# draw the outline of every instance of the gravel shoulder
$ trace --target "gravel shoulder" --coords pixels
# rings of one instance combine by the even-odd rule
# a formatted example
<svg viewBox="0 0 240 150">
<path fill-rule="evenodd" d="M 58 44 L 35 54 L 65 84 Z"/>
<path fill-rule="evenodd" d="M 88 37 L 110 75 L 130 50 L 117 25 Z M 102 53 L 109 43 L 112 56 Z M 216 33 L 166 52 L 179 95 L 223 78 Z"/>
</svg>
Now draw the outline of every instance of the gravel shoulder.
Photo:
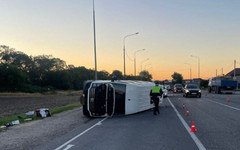
<svg viewBox="0 0 240 150">
<path fill-rule="evenodd" d="M 22 124 L 8 128 L 6 131 L 0 132 L 0 149 L 9 150 L 14 149 L 23 150 L 32 149 L 37 146 L 44 144 L 44 143 L 62 135 L 63 135 L 72 130 L 76 127 L 81 125 L 89 121 L 90 121 L 90 119 L 85 117 L 82 113 L 82 108 L 78 108 L 58 114 L 57 114 L 51 117 L 46 118 L 42 120 L 33 121 L 31 122 Z"/>
</svg>

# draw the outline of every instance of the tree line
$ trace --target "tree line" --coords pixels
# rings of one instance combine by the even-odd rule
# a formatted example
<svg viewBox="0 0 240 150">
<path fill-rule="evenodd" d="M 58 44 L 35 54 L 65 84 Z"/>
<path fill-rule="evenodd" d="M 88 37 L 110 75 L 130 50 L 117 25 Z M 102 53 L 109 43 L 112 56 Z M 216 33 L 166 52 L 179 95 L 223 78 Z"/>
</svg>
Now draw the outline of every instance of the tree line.
<svg viewBox="0 0 240 150">
<path fill-rule="evenodd" d="M 94 80 L 94 69 L 88 69 L 82 66 L 80 67 L 76 67 L 73 65 L 67 65 L 65 61 L 54 57 L 50 55 L 28 56 L 27 54 L 4 45 L 0 45 L 0 91 L 13 92 L 19 91 L 26 92 L 45 92 L 55 90 L 78 90 L 82 89 L 84 80 Z M 111 80 L 112 78 L 120 80 L 136 80 L 151 81 L 152 76 L 149 72 L 145 70 L 140 72 L 139 76 L 135 76 L 131 75 L 123 76 L 122 72 L 118 70 L 114 70 L 111 74 L 104 70 L 98 72 L 98 80 Z"/>
<path fill-rule="evenodd" d="M 172 83 L 175 84 L 185 84 L 183 82 L 183 78 L 182 74 L 175 72 L 172 74 L 172 79 L 173 79 Z M 200 79 L 200 83 L 199 84 L 200 88 L 206 89 L 208 86 L 208 80 Z"/>
</svg>

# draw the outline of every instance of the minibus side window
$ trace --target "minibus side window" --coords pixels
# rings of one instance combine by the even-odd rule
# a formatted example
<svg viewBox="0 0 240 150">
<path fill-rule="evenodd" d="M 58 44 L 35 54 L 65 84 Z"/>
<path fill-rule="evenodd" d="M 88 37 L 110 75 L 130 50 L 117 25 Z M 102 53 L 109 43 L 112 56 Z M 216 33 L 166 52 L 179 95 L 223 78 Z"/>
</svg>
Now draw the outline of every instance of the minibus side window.
<svg viewBox="0 0 240 150">
<path fill-rule="evenodd" d="M 126 89 L 126 85 L 114 83 L 112 85 L 114 86 L 115 90 L 115 114 L 125 114 L 125 99 Z"/>
</svg>

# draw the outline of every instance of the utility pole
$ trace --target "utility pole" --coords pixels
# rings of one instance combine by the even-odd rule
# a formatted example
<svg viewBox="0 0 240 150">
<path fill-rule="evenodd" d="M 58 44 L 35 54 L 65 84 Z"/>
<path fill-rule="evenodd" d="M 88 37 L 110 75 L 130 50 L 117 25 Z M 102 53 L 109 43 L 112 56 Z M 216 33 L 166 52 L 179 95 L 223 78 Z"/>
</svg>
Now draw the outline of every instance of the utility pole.
<svg viewBox="0 0 240 150">
<path fill-rule="evenodd" d="M 93 1 L 93 22 L 94 36 L 94 56 L 95 60 L 94 58 L 95 62 L 95 80 L 97 80 L 97 65 L 96 50 L 96 36 L 95 21 L 95 13 L 94 0 Z"/>
<path fill-rule="evenodd" d="M 144 51 L 146 49 L 140 49 L 142 50 L 138 50 L 134 52 L 134 74 L 136 77 L 136 54 L 141 51 Z"/>
<path fill-rule="evenodd" d="M 192 75 L 191 64 L 189 63 L 183 63 L 190 66 L 190 80 L 192 80 Z"/>
<path fill-rule="evenodd" d="M 224 76 L 223 71 L 223 67 L 222 70 L 222 76 Z"/>
<path fill-rule="evenodd" d="M 192 55 L 190 56 L 198 59 L 198 78 L 200 78 L 200 57 L 198 56 L 194 56 Z"/>
</svg>

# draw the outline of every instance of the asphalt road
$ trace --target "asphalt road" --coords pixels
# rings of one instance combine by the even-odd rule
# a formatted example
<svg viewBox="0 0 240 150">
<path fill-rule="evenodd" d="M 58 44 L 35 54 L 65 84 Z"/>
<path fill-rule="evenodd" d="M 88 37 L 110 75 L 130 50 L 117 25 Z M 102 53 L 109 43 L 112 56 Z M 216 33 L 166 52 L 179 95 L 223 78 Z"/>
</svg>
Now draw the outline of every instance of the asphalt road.
<svg viewBox="0 0 240 150">
<path fill-rule="evenodd" d="M 40 144 L 30 147 L 31 143 L 30 142 L 27 149 L 44 150 L 50 149 L 63 150 L 121 150 L 129 150 L 154 150 L 158 149 L 165 150 L 193 150 L 198 149 L 221 150 L 240 150 L 240 95 L 216 95 L 206 93 L 202 93 L 202 98 L 183 98 L 181 94 L 170 94 L 169 98 L 166 98 L 161 106 L 160 115 L 154 116 L 152 110 L 150 110 L 136 114 L 127 116 L 115 116 L 111 118 L 96 118 L 73 127 L 64 133 L 50 139 L 46 140 Z M 194 120 L 197 132 L 193 133 L 189 131 L 192 122 Z M 182 109 L 183 103 L 189 111 L 191 115 L 185 116 L 186 110 Z M 230 102 L 226 102 L 228 97 L 230 98 Z"/>
<path fill-rule="evenodd" d="M 162 150 L 187 149 L 191 150 L 198 149 L 176 115 L 170 104 L 166 101 L 165 107 L 160 108 L 160 115 L 153 115 L 153 111 L 151 110 L 136 114 L 127 116 L 114 117 L 103 120 L 103 118 L 94 120 L 87 126 L 83 128 L 81 127 L 67 134 L 68 140 L 70 140 L 76 136 L 80 136 L 78 138 L 59 149 L 63 150 L 69 146 L 74 145 L 69 149 L 74 150 L 134 150 L 138 149 L 139 150 L 143 149 L 145 150 L 160 149 Z M 56 149 L 67 141 L 61 139 L 66 137 L 61 137 L 44 145 L 36 149 Z M 85 131 L 90 128 L 90 130 L 85 133 Z M 104 120 L 100 123 L 98 122 Z"/>
</svg>

